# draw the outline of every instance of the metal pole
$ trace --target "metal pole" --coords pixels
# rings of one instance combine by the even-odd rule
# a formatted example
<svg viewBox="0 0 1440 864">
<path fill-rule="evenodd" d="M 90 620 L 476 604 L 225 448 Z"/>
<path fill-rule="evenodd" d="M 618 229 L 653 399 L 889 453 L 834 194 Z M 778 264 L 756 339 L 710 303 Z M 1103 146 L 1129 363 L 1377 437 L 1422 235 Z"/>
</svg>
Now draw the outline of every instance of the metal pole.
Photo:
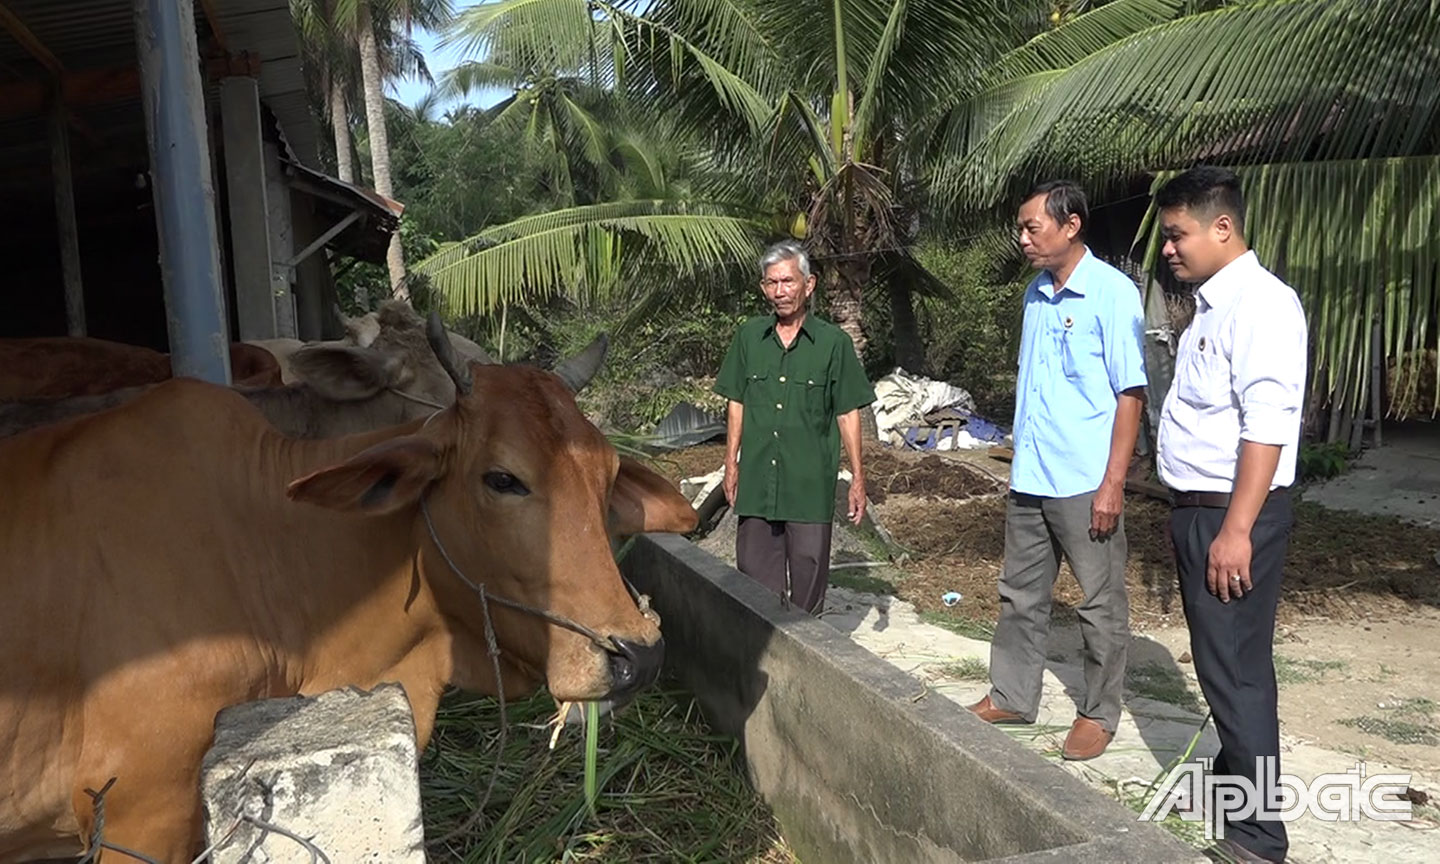
<svg viewBox="0 0 1440 864">
<path fill-rule="evenodd" d="M 145 116 L 173 374 L 230 385 L 229 334 L 224 311 L 214 189 L 208 148 L 193 3 L 188 0 L 134 0 L 135 26 Z"/>
<path fill-rule="evenodd" d="M 86 320 L 80 255 L 67 122 L 67 109 L 61 100 L 57 81 L 50 110 L 50 136 L 53 191 L 63 277 L 68 336 L 81 337 L 86 336 Z"/>
</svg>

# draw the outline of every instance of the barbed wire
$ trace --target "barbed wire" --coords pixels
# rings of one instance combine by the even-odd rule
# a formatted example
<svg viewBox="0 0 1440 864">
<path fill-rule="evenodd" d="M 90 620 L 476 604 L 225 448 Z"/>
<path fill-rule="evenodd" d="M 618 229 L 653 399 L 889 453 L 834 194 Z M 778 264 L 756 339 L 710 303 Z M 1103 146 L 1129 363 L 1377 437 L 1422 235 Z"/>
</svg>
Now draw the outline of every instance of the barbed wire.
<svg viewBox="0 0 1440 864">
<path fill-rule="evenodd" d="M 106 797 L 117 781 L 118 777 L 111 777 L 99 791 L 87 788 L 83 791 L 92 799 L 92 813 L 94 817 L 94 826 L 89 837 L 89 851 L 75 864 L 93 864 L 102 850 L 118 853 L 143 864 L 164 864 L 140 851 L 104 840 L 106 816 Z M 333 864 L 326 854 L 311 841 L 283 827 L 244 812 L 243 804 L 242 811 L 223 835 L 192 860 L 189 864 L 202 864 L 213 860 L 214 853 L 229 842 L 242 825 L 249 824 L 265 833 L 272 833 L 292 841 L 304 848 L 310 854 L 311 864 Z M 263 833 L 260 842 L 264 839 Z"/>
</svg>

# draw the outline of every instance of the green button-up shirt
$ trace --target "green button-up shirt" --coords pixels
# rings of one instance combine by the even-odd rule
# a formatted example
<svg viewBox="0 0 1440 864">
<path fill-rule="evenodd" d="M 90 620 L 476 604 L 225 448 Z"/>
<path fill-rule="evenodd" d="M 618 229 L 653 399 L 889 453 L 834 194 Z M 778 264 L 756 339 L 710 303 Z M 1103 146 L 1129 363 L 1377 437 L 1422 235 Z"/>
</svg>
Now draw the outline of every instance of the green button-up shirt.
<svg viewBox="0 0 1440 864">
<path fill-rule="evenodd" d="M 735 512 L 740 516 L 758 516 L 774 521 L 828 523 L 833 519 L 841 443 L 837 417 L 875 401 L 875 393 L 858 360 L 850 337 L 835 325 L 808 314 L 790 348 L 783 347 L 776 331 L 776 318 L 772 315 L 752 318 L 739 327 L 721 367 L 713 392 L 744 405 Z"/>
</svg>

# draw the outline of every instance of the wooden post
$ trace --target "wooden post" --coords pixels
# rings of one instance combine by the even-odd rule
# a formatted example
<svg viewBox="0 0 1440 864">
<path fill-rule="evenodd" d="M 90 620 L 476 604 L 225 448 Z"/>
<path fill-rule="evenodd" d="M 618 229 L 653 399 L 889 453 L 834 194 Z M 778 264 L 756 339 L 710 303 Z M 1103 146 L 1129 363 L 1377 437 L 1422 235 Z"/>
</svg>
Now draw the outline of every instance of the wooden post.
<svg viewBox="0 0 1440 864">
<path fill-rule="evenodd" d="M 49 134 L 57 232 L 62 269 L 68 335 L 72 337 L 84 337 L 87 331 L 83 287 L 67 122 L 67 112 L 57 90 L 50 107 L 49 118 Z"/>
<path fill-rule="evenodd" d="M 1383 394 L 1385 387 L 1383 352 L 1383 310 L 1377 310 L 1372 330 L 1372 364 L 1371 409 L 1374 421 L 1372 441 L 1374 447 L 1379 448 L 1382 444 Z"/>
<path fill-rule="evenodd" d="M 1373 386 L 1373 381 L 1367 385 L 1362 381 L 1361 386 L 1357 387 L 1350 414 L 1352 422 L 1347 446 L 1350 452 L 1357 453 L 1361 451 L 1363 443 L 1369 391 Z"/>
</svg>

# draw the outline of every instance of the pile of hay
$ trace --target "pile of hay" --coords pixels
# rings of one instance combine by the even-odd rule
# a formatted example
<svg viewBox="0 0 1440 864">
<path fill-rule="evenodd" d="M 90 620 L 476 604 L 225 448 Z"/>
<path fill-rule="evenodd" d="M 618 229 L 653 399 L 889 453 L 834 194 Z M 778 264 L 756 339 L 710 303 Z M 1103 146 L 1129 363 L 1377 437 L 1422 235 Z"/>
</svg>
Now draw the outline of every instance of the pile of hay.
<svg viewBox="0 0 1440 864">
<path fill-rule="evenodd" d="M 716 861 L 795 864 L 780 838 L 772 814 L 744 778 L 735 740 L 707 729 L 690 694 L 653 688 L 615 715 L 601 719 L 598 743 L 596 815 L 589 814 L 584 791 L 585 737 L 582 727 L 566 728 L 551 751 L 549 721 L 555 716 L 555 702 L 545 693 L 507 705 L 509 728 L 495 784 L 483 816 L 469 832 L 440 848 L 430 848 L 429 860 L 437 862 L 643 862 Z M 465 822 L 484 793 L 495 767 L 501 727 L 498 706 L 494 699 L 451 693 L 441 702 L 434 736 L 422 759 L 421 778 L 426 838 L 441 838 Z"/>
</svg>

